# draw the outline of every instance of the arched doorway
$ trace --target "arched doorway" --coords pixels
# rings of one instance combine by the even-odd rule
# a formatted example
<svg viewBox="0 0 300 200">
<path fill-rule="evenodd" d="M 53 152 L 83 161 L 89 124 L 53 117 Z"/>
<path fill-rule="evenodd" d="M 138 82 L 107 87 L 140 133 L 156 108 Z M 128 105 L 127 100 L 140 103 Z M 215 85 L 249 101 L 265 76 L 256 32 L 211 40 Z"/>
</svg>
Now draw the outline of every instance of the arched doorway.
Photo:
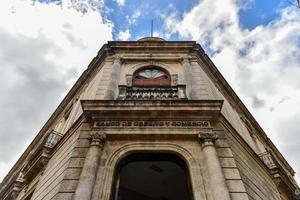
<svg viewBox="0 0 300 200">
<path fill-rule="evenodd" d="M 192 195 L 188 170 L 184 161 L 180 158 L 172 154 L 164 153 L 136 153 L 128 156 L 121 160 L 116 170 L 112 196 L 110 200 L 184 200 L 193 200 Z"/>
</svg>

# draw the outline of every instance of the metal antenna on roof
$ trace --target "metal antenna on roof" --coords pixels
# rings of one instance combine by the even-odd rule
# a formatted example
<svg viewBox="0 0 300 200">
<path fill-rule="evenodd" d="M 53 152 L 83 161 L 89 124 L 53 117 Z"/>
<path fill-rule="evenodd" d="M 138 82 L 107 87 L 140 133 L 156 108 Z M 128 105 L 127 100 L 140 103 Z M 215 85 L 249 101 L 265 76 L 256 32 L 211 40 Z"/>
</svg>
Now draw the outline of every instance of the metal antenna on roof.
<svg viewBox="0 0 300 200">
<path fill-rule="evenodd" d="M 153 37 L 153 18 L 151 21 L 151 37 Z"/>
<path fill-rule="evenodd" d="M 297 3 L 294 3 L 288 0 L 286 1 L 293 6 L 298 7 L 296 8 L 300 8 L 300 0 L 297 0 Z"/>
</svg>

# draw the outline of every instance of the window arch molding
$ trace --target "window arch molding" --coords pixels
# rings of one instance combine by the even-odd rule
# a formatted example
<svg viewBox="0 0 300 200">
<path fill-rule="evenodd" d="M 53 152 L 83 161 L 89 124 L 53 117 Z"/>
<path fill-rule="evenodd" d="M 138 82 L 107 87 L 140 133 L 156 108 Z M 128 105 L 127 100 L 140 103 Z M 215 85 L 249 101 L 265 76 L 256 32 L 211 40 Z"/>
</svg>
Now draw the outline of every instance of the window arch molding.
<svg viewBox="0 0 300 200">
<path fill-rule="evenodd" d="M 98 169 L 98 174 L 103 178 L 99 178 L 96 182 L 94 188 L 102 187 L 102 189 L 95 193 L 95 197 L 99 199 L 109 199 L 112 193 L 113 181 L 115 170 L 119 162 L 128 155 L 132 153 L 147 152 L 170 153 L 176 155 L 182 159 L 186 163 L 188 171 L 190 174 L 191 181 L 191 185 L 193 193 L 200 193 L 200 199 L 206 199 L 206 195 L 202 192 L 205 191 L 202 173 L 198 174 L 201 170 L 200 164 L 193 153 L 188 149 L 180 145 L 172 143 L 165 143 L 141 142 L 137 143 L 133 142 L 122 145 L 118 148 L 105 157 L 106 161 L 104 166 Z M 103 182 L 99 180 L 105 180 L 103 186 L 102 184 Z M 104 170 L 101 174 L 99 170 Z M 155 149 L 154 145 L 155 143 Z"/>
<path fill-rule="evenodd" d="M 139 87 L 170 87 L 171 85 L 171 76 L 169 72 L 165 69 L 157 66 L 155 65 L 149 65 L 137 69 L 133 74 L 132 77 L 132 86 Z"/>
<path fill-rule="evenodd" d="M 159 62 L 155 62 L 151 63 L 147 62 L 143 62 L 141 63 L 137 63 L 132 65 L 127 68 L 125 68 L 125 74 L 124 85 L 131 86 L 132 86 L 132 79 L 134 72 L 135 72 L 140 69 L 144 68 L 148 66 L 155 66 L 162 69 L 166 70 L 170 75 L 171 79 L 171 82 L 173 86 L 177 85 L 177 82 L 179 78 L 179 74 L 177 70 L 173 67 L 171 67 L 171 65 Z M 172 80 L 174 79 L 174 76 L 176 80 Z"/>
</svg>

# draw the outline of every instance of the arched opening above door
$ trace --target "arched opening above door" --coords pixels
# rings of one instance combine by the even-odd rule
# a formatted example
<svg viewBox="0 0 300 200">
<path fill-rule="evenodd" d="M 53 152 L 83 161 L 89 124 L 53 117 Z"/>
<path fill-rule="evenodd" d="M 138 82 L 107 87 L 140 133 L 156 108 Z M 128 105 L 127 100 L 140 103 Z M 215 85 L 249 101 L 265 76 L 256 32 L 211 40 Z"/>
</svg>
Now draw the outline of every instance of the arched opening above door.
<svg viewBox="0 0 300 200">
<path fill-rule="evenodd" d="M 172 154 L 164 153 L 136 153 L 128 156 L 121 160 L 116 170 L 112 196 L 110 200 L 183 200 L 181 199 L 192 200 L 192 195 L 188 170 L 184 161 L 180 158 Z"/>
</svg>

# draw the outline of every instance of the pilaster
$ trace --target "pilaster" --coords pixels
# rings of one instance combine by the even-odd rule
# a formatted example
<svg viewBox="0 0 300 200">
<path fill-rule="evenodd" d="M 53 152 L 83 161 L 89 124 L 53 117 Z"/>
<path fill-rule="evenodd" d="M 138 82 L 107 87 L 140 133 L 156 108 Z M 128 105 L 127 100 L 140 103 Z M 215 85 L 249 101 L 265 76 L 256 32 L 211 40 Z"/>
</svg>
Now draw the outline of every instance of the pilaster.
<svg viewBox="0 0 300 200">
<path fill-rule="evenodd" d="M 218 135 L 216 133 L 212 132 L 208 132 L 204 133 L 200 133 L 198 136 L 198 139 L 201 146 L 204 157 L 208 175 L 210 188 L 213 198 L 217 200 L 220 199 L 226 200 L 230 200 L 229 192 L 225 181 L 220 162 L 218 158 L 216 149 L 214 145 L 214 142 L 218 139 Z"/>
<path fill-rule="evenodd" d="M 93 132 L 90 136 L 90 144 L 84 163 L 82 170 L 77 188 L 73 199 L 76 200 L 89 200 L 91 197 L 93 191 L 93 187 L 95 180 L 97 169 L 104 145 L 106 140 L 106 136 L 105 133 L 101 132 Z"/>
<path fill-rule="evenodd" d="M 192 68 L 188 57 L 183 57 L 181 63 L 184 70 L 184 76 L 186 85 L 187 95 L 191 100 L 197 99 L 196 90 L 193 79 Z"/>
<path fill-rule="evenodd" d="M 121 58 L 119 57 L 114 57 L 112 68 L 112 71 L 110 76 L 110 80 L 108 85 L 107 90 L 105 94 L 104 99 L 109 100 L 113 100 L 117 98 L 118 90 L 118 85 L 120 77 L 121 69 Z"/>
</svg>

